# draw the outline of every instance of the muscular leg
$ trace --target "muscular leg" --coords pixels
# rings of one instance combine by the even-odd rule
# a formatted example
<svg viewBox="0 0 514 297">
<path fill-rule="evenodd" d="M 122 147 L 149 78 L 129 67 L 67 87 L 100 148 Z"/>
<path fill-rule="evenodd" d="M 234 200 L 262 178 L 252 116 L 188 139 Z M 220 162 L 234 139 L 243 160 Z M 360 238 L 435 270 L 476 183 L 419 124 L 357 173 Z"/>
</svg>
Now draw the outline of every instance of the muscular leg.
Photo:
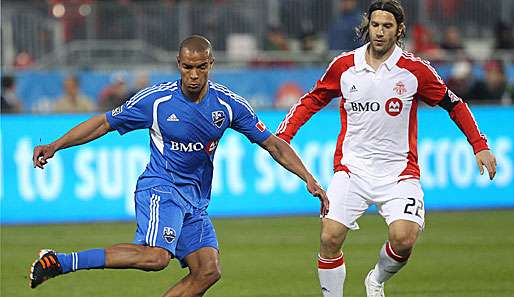
<svg viewBox="0 0 514 297">
<path fill-rule="evenodd" d="M 190 271 L 188 275 L 184 277 L 181 281 L 167 291 L 162 297 L 197 297 L 201 296 L 215 283 L 220 279 L 221 275 L 219 260 L 219 255 L 216 249 L 209 247 L 204 247 L 187 256 L 185 259 Z"/>
<path fill-rule="evenodd" d="M 318 261 L 318 271 L 322 292 L 324 297 L 341 297 L 343 293 L 344 282 L 346 273 L 346 269 L 341 249 L 349 229 L 342 224 L 333 220 L 324 218 L 326 219 L 322 219 L 320 241 L 320 251 Z"/>
<path fill-rule="evenodd" d="M 320 256 L 323 258 L 330 259 L 335 258 L 341 255 L 341 248 L 346 236 L 349 229 L 342 224 L 333 220 L 324 218 L 322 219 L 320 239 Z"/>
<path fill-rule="evenodd" d="M 403 220 L 397 220 L 390 224 L 389 229 L 389 241 L 393 250 L 401 257 L 408 257 L 410 254 L 420 232 L 420 226 L 416 223 L 411 221 Z"/>
<path fill-rule="evenodd" d="M 121 269 L 126 268 L 130 268 L 139 269 L 147 271 L 156 271 L 161 270 L 167 267 L 170 260 L 172 258 L 170 253 L 165 249 L 157 247 L 151 247 L 134 244 L 117 244 L 105 249 L 105 268 L 117 268 Z"/>
</svg>

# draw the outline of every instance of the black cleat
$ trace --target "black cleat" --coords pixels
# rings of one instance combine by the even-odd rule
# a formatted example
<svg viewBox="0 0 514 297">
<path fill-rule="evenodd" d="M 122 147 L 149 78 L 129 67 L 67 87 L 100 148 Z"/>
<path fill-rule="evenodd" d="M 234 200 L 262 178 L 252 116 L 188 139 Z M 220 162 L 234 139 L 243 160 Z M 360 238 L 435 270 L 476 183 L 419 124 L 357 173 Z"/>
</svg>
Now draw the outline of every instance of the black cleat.
<svg viewBox="0 0 514 297">
<path fill-rule="evenodd" d="M 33 263 L 31 267 L 29 276 L 30 282 L 29 284 L 31 288 L 35 288 L 42 283 L 47 280 L 63 273 L 63 270 L 61 266 L 55 252 L 52 250 L 44 249 L 39 252 L 39 258 Z"/>
</svg>

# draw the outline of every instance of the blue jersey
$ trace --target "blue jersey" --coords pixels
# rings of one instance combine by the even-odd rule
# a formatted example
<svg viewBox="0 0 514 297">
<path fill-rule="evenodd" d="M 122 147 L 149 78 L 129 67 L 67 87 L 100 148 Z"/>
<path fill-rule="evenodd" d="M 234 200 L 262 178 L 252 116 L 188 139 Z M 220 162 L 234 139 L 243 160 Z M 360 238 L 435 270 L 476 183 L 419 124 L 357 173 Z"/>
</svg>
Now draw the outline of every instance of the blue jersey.
<svg viewBox="0 0 514 297">
<path fill-rule="evenodd" d="M 142 175 L 138 178 L 136 192 L 158 186 L 172 186 L 186 200 L 197 208 L 206 208 L 210 200 L 213 169 L 213 160 L 217 145 L 225 130 L 229 127 L 243 134 L 253 143 L 260 143 L 267 139 L 271 134 L 259 120 L 247 101 L 220 84 L 208 81 L 208 90 L 201 102 L 195 103 L 185 98 L 180 88 L 181 81 L 168 82 L 155 85 L 142 90 L 129 99 L 121 106 L 106 114 L 110 126 L 121 134 L 138 129 L 148 128 L 150 136 L 150 161 Z"/>
</svg>

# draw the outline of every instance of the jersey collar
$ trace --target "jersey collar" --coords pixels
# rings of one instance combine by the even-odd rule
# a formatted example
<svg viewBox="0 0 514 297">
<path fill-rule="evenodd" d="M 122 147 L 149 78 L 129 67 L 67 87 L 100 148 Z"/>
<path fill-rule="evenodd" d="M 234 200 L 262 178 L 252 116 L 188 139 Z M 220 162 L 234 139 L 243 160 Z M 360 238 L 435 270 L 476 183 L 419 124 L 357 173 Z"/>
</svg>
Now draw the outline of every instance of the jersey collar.
<svg viewBox="0 0 514 297">
<path fill-rule="evenodd" d="M 355 68 L 357 71 L 361 71 L 367 69 L 374 72 L 373 68 L 369 65 L 367 63 L 365 59 L 365 54 L 367 49 L 369 45 L 369 42 L 362 46 L 356 49 L 354 57 Z M 394 51 L 388 59 L 384 63 L 389 71 L 396 65 L 400 58 L 402 54 L 402 49 L 397 45 L 395 45 Z"/>
</svg>

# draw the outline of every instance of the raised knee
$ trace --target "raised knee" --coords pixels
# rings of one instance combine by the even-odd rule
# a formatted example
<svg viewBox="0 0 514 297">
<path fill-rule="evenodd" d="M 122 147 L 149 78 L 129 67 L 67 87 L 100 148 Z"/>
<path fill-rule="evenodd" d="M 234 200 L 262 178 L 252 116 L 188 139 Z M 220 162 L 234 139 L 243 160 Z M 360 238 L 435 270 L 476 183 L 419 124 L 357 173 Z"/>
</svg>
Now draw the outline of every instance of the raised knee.
<svg viewBox="0 0 514 297">
<path fill-rule="evenodd" d="M 404 234 L 399 234 L 389 239 L 390 243 L 393 249 L 399 253 L 403 254 L 407 253 L 411 253 L 410 252 L 414 246 L 415 242 L 416 242 L 417 236 L 416 234 L 402 233 Z"/>
<path fill-rule="evenodd" d="M 320 241 L 321 239 L 321 245 L 331 250 L 337 251 L 340 250 L 342 243 L 344 238 L 342 238 L 331 232 L 327 232 L 325 231 L 321 233 Z"/>
<path fill-rule="evenodd" d="M 195 273 L 194 274 L 195 279 L 205 284 L 211 285 L 217 282 L 221 277 L 221 270 L 219 266 L 214 264 L 213 265 L 209 265 L 204 267 L 200 269 Z"/>
<path fill-rule="evenodd" d="M 146 266 L 148 271 L 159 271 L 167 267 L 171 259 L 171 255 L 170 254 L 167 250 L 160 248 L 150 247 L 146 247 L 146 252 L 148 256 Z"/>
</svg>

